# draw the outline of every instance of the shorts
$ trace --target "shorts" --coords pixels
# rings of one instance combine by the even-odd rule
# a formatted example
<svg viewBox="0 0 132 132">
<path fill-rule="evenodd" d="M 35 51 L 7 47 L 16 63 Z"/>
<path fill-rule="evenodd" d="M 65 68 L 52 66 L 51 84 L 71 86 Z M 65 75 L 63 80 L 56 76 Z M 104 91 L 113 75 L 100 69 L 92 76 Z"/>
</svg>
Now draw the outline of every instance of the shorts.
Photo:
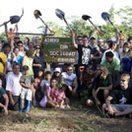
<svg viewBox="0 0 132 132">
<path fill-rule="evenodd" d="M 117 110 L 122 112 L 127 109 L 132 109 L 132 104 L 112 104 L 112 107 L 116 108 Z"/>
<path fill-rule="evenodd" d="M 21 99 L 25 99 L 29 101 L 32 101 L 32 93 L 31 89 L 27 89 L 23 88 L 22 89 L 20 97 Z"/>
</svg>

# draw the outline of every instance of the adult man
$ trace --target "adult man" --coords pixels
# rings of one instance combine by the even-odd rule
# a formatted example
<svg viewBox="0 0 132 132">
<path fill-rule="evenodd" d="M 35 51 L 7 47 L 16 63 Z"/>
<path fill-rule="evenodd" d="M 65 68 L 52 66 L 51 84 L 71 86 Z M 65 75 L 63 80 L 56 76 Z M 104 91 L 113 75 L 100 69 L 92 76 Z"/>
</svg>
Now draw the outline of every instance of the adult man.
<svg viewBox="0 0 132 132">
<path fill-rule="evenodd" d="M 78 45 L 83 45 L 83 40 L 82 36 L 77 36 L 77 41 L 76 41 Z M 78 64 L 78 58 L 79 54 L 78 56 L 78 51 L 76 51 L 76 64 Z"/>
<path fill-rule="evenodd" d="M 70 94 L 71 93 L 68 93 L 73 91 L 73 86 L 74 88 L 78 86 L 75 86 L 76 80 L 76 75 L 77 74 L 73 73 L 73 68 L 70 64 L 67 68 L 67 71 L 66 72 L 62 72 L 62 79 L 65 85 L 66 83 L 67 87 L 66 94 Z M 69 96 L 70 95 L 68 95 L 68 96 Z"/>
<path fill-rule="evenodd" d="M 106 102 L 107 103 L 103 105 L 103 109 L 109 112 L 108 113 L 108 114 L 118 116 L 120 116 L 132 113 L 132 100 L 131 93 L 132 95 L 132 90 L 129 86 L 128 83 L 129 85 L 130 75 L 128 74 L 122 74 L 121 77 L 120 84 L 117 88 L 112 90 L 111 94 L 107 97 Z"/>
<path fill-rule="evenodd" d="M 105 54 L 105 58 L 107 58 L 100 63 L 103 65 L 108 69 L 109 73 L 112 77 L 112 79 L 114 87 L 115 87 L 119 84 L 120 70 L 120 60 L 118 58 L 114 57 L 114 54 L 110 51 L 109 51 Z"/>
<path fill-rule="evenodd" d="M 92 65 L 92 69 L 95 70 L 96 70 L 97 67 L 100 63 L 102 55 L 102 53 L 98 45 L 97 44 L 96 38 L 93 36 L 89 39 L 89 47 L 91 51 L 91 61 L 90 61 Z"/>
<path fill-rule="evenodd" d="M 7 77 L 6 82 L 7 80 L 6 88 L 9 98 L 9 108 L 12 110 L 17 110 L 18 112 L 19 108 L 19 98 L 21 91 L 21 86 L 19 80 L 20 82 L 20 78 L 22 74 L 20 72 L 20 65 L 16 63 L 14 63 L 13 66 L 13 72 L 9 72 L 7 75 Z"/>
<path fill-rule="evenodd" d="M 115 58 L 119 59 L 119 55 L 117 51 L 116 52 L 117 47 L 117 43 L 111 40 L 110 39 L 108 43 L 109 45 L 109 49 L 106 50 L 103 55 L 101 61 L 102 63 L 106 58 L 106 53 L 110 51 L 113 53 L 114 57 Z"/>
<path fill-rule="evenodd" d="M 130 36 L 127 40 L 127 41 L 129 45 L 129 47 L 132 47 L 132 36 Z"/>
<path fill-rule="evenodd" d="M 73 45 L 76 49 L 78 52 L 78 56 L 79 54 L 78 59 L 78 64 L 83 64 L 88 65 L 90 58 L 90 54 L 91 52 L 89 48 L 88 41 L 88 37 L 87 36 L 83 36 L 83 45 L 78 45 L 75 40 L 75 34 L 76 33 L 72 32 L 72 37 Z"/>
</svg>

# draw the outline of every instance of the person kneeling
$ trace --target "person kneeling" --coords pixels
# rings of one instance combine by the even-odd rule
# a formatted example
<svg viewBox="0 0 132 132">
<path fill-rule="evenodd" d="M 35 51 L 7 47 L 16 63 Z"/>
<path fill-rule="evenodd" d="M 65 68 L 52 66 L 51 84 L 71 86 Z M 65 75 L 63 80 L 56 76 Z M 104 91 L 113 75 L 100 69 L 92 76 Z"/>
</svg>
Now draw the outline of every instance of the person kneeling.
<svg viewBox="0 0 132 132">
<path fill-rule="evenodd" d="M 106 67 L 104 66 L 100 66 L 99 70 L 99 74 L 95 78 L 93 81 L 92 92 L 93 100 L 95 100 L 95 104 L 98 106 L 103 105 L 101 104 L 105 103 L 106 98 L 107 98 L 109 93 L 112 88 L 112 79 L 110 75 L 109 76 L 108 71 Z M 90 106 L 92 104 L 92 100 L 88 99 L 87 101 L 87 105 Z"/>
<path fill-rule="evenodd" d="M 130 75 L 128 74 L 122 74 L 121 77 L 120 81 L 120 85 L 115 89 L 113 89 L 111 93 L 107 98 L 106 100 L 106 104 L 104 104 L 102 108 L 103 108 L 103 110 L 107 112 L 107 115 L 114 116 L 122 116 L 127 115 L 132 113 L 132 100 L 131 93 L 132 95 L 132 90 L 129 86 Z"/>
</svg>

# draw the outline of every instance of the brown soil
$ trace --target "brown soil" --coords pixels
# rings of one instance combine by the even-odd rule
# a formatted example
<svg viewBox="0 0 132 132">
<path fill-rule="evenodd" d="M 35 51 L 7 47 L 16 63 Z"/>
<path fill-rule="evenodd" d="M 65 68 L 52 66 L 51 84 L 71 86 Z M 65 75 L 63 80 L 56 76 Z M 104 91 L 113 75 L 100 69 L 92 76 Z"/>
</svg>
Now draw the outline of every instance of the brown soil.
<svg viewBox="0 0 132 132">
<path fill-rule="evenodd" d="M 70 109 L 72 110 L 64 110 L 46 109 L 44 110 L 40 108 L 32 108 L 31 112 L 27 113 L 22 113 L 11 111 L 9 111 L 9 115 L 7 116 L 0 114 L 0 132 L 131 132 L 132 130 L 132 119 L 122 117 L 114 119 L 115 118 L 106 118 L 101 115 L 95 108 L 86 108 L 81 106 L 75 107 L 75 106 Z"/>
</svg>

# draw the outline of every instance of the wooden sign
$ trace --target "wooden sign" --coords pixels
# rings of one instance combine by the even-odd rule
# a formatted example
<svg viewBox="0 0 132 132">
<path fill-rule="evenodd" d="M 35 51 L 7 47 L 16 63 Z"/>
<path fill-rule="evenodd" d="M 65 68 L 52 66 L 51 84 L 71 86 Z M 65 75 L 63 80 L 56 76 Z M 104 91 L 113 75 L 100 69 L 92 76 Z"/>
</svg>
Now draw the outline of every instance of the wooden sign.
<svg viewBox="0 0 132 132">
<path fill-rule="evenodd" d="M 54 62 L 59 63 L 75 63 L 75 58 L 76 54 L 75 56 L 76 52 L 75 49 L 72 44 L 72 39 L 70 38 L 66 38 L 50 37 L 45 37 L 43 44 L 43 49 L 46 62 L 50 63 Z"/>
</svg>

